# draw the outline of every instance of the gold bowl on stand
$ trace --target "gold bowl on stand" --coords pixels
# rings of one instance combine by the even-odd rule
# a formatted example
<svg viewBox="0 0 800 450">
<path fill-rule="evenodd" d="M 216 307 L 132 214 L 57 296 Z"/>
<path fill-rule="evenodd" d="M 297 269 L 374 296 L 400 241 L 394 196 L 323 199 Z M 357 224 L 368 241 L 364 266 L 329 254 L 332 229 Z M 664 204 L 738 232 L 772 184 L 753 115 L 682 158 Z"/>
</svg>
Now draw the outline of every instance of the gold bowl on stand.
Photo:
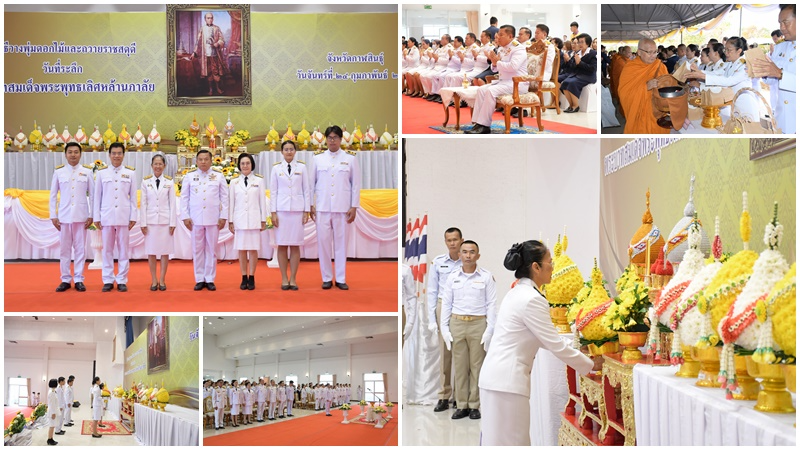
<svg viewBox="0 0 800 450">
<path fill-rule="evenodd" d="M 700 363 L 700 371 L 698 375 L 698 380 L 696 385 L 700 387 L 709 387 L 718 388 L 722 386 L 717 380 L 720 368 L 720 351 L 721 347 L 711 347 L 703 349 L 699 349 L 694 345 L 691 349 L 691 357 Z"/>
<path fill-rule="evenodd" d="M 796 411 L 792 404 L 791 394 L 786 390 L 787 386 L 784 365 L 782 364 L 767 364 L 754 362 L 750 356 L 746 360 L 746 366 L 750 376 L 757 378 L 762 378 L 762 390 L 758 393 L 757 402 L 754 408 L 759 411 L 774 413 L 793 413 Z"/>
<path fill-rule="evenodd" d="M 691 354 L 692 352 L 692 347 L 684 345 L 681 345 L 682 350 L 684 357 L 684 361 L 681 365 L 679 371 L 675 375 L 679 377 L 690 378 L 697 378 L 700 371 L 700 363 L 692 358 Z"/>
</svg>

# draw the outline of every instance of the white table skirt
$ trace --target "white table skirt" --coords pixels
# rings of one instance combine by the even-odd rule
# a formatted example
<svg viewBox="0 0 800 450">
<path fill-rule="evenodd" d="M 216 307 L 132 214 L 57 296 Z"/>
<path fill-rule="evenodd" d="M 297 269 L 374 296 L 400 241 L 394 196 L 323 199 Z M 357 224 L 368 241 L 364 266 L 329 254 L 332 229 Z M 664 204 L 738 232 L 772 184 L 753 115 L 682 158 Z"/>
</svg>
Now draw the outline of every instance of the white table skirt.
<svg viewBox="0 0 800 450">
<path fill-rule="evenodd" d="M 560 425 L 560 415 L 564 410 L 568 400 L 569 394 L 566 375 L 566 364 L 557 358 L 548 350 L 540 349 L 535 358 L 531 373 L 531 395 L 530 402 L 531 412 L 530 437 L 532 446 L 558 446 L 558 432 Z M 558 335 L 568 344 L 572 343 L 573 335 L 571 333 Z"/>
<path fill-rule="evenodd" d="M 67 163 L 62 152 L 5 152 L 4 157 L 4 189 L 15 188 L 26 190 L 50 190 L 53 173 L 56 166 Z M 398 151 L 358 151 L 357 155 L 362 175 L 362 189 L 398 189 Z M 150 166 L 154 152 L 148 151 L 139 152 L 127 150 L 122 164 L 132 166 L 136 169 L 137 182 L 140 186 L 143 177 L 152 173 Z M 256 163 L 256 172 L 264 176 L 268 187 L 273 163 L 283 160 L 282 153 L 275 151 L 265 151 L 255 155 Z M 81 164 L 92 164 L 98 159 L 109 165 L 108 153 L 87 151 L 82 154 Z M 177 156 L 173 154 L 166 155 L 167 165 L 164 171 L 165 175 L 174 176 L 178 166 Z M 297 153 L 296 158 L 305 162 L 309 168 L 313 168 L 313 151 L 301 151 Z"/>
<path fill-rule="evenodd" d="M 767 414 L 754 410 L 755 401 L 725 400 L 725 390 L 717 388 L 701 388 L 694 385 L 697 380 L 675 377 L 676 367 L 658 367 L 639 364 L 634 367 L 633 374 L 634 403 L 637 445 L 642 446 L 670 445 L 675 446 L 770 446 L 783 445 L 796 446 L 795 414 Z"/>
<path fill-rule="evenodd" d="M 470 86 L 466 88 L 460 87 L 445 87 L 441 88 L 440 93 L 443 104 L 449 104 L 452 100 L 455 93 L 458 93 L 461 99 L 467 103 L 469 107 L 473 107 L 477 96 L 478 86 Z"/>
<path fill-rule="evenodd" d="M 134 407 L 135 427 L 135 436 L 138 442 L 146 446 L 198 446 L 200 433 L 199 418 L 198 411 L 174 405 L 167 405 L 165 413 L 136 403 Z"/>
<path fill-rule="evenodd" d="M 121 411 L 122 403 L 120 398 L 111 396 L 113 397 L 109 397 L 106 410 L 106 415 L 103 419 L 110 420 L 121 420 Z"/>
<path fill-rule="evenodd" d="M 32 216 L 19 204 L 19 200 L 6 196 L 4 212 L 4 259 L 59 259 L 58 232 L 49 221 Z M 347 257 L 352 258 L 372 259 L 385 258 L 398 258 L 396 217 L 382 218 L 371 216 L 359 208 L 356 220 L 347 227 Z M 179 219 L 174 233 L 175 251 L 170 258 L 192 260 L 191 234 Z M 300 247 L 301 258 L 318 259 L 318 250 L 315 223 L 309 220 L 304 229 L 304 245 Z M 218 260 L 238 260 L 238 253 L 233 247 L 233 237 L 227 226 L 220 232 L 216 252 Z M 131 230 L 129 254 L 131 259 L 146 259 L 143 234 L 138 224 Z M 274 250 L 274 235 L 272 230 L 267 230 L 261 233 L 261 247 L 258 254 L 261 259 L 272 259 Z M 94 252 L 91 246 L 92 234 L 97 232 L 90 232 L 86 242 L 86 259 L 94 259 Z M 42 230 L 32 234 L 20 231 L 20 223 L 25 230 L 35 229 Z M 176 210 L 180 211 L 180 197 L 178 197 Z M 266 198 L 269 209 L 270 198 Z"/>
</svg>

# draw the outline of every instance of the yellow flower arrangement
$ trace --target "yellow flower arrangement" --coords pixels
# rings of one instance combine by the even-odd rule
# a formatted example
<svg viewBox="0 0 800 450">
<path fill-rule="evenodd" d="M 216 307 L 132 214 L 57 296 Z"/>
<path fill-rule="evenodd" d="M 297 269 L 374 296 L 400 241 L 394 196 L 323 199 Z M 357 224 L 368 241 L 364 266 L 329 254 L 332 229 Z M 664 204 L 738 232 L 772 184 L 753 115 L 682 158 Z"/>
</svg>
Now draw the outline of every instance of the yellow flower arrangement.
<svg viewBox="0 0 800 450">
<path fill-rule="evenodd" d="M 249 131 L 243 129 L 241 130 L 237 130 L 232 137 L 236 137 L 241 140 L 242 143 L 243 143 L 251 139 L 251 135 L 250 135 Z"/>
<path fill-rule="evenodd" d="M 222 158 L 220 157 L 215 157 L 213 162 L 215 166 L 216 165 L 221 165 L 222 163 Z"/>
<path fill-rule="evenodd" d="M 636 266 L 632 264 L 625 268 L 622 275 L 616 280 L 615 285 L 616 289 L 618 293 L 624 291 L 628 287 L 633 284 L 641 281 L 637 273 Z"/>
<path fill-rule="evenodd" d="M 794 263 L 782 280 L 775 285 L 767 298 L 767 310 L 771 310 L 769 314 L 772 320 L 772 335 L 774 340 L 778 347 L 787 355 L 796 356 L 796 263 Z"/>
<path fill-rule="evenodd" d="M 555 256 L 553 266 L 553 272 L 551 282 L 547 284 L 547 298 L 551 305 L 564 306 L 572 302 L 576 295 L 581 289 L 584 283 L 580 272 L 577 266 L 570 257 L 565 254 L 567 247 L 567 238 L 565 233 L 563 241 L 559 239 L 554 248 Z"/>
<path fill-rule="evenodd" d="M 603 324 L 613 330 L 619 331 L 645 331 L 646 326 L 644 320 L 651 305 L 649 298 L 649 289 L 642 283 L 634 283 L 619 294 L 603 317 Z M 639 330 L 635 328 L 643 328 Z"/>
<path fill-rule="evenodd" d="M 243 141 L 240 137 L 235 134 L 229 138 L 227 142 L 227 146 L 230 147 L 234 148 L 239 147 L 243 145 Z"/>
<path fill-rule="evenodd" d="M 184 142 L 190 135 L 187 129 L 178 129 L 180 130 L 176 131 L 174 136 L 176 141 L 179 142 Z"/>
<path fill-rule="evenodd" d="M 571 308 L 578 308 L 575 317 L 576 330 L 579 330 L 585 340 L 601 343 L 615 337 L 617 333 L 603 323 L 602 317 L 607 314 L 607 310 L 614 302 L 610 299 L 610 295 L 603 284 L 603 274 L 598 268 L 595 259 L 595 265 L 592 270 L 591 279 L 591 291 L 584 301 L 579 304 L 573 304 Z"/>
<path fill-rule="evenodd" d="M 199 146 L 200 142 L 198 138 L 190 135 L 190 136 L 186 137 L 184 141 L 183 140 L 184 146 L 191 148 L 195 148 Z"/>
</svg>

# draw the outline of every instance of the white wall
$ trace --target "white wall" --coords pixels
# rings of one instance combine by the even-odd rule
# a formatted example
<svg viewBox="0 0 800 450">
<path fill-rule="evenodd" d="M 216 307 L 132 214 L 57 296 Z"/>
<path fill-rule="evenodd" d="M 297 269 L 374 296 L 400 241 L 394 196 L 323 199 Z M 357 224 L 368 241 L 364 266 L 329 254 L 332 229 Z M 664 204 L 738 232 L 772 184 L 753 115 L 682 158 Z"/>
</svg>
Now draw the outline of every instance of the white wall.
<svg viewBox="0 0 800 450">
<path fill-rule="evenodd" d="M 20 376 L 31 379 L 31 392 L 41 392 L 42 398 L 46 397 L 48 389 L 47 384 L 51 378 L 66 377 L 73 375 L 77 378 L 74 385 L 75 393 L 75 399 L 86 405 L 89 401 L 88 391 L 91 385 L 92 369 L 95 353 L 94 349 L 80 348 L 54 348 L 42 346 L 30 346 L 6 345 L 4 357 L 4 372 L 6 379 L 3 380 L 4 404 L 8 404 L 7 378 Z"/>
<path fill-rule="evenodd" d="M 490 15 L 498 18 L 498 26 L 505 24 L 510 24 L 518 28 L 524 24 L 513 23 L 512 17 L 514 12 L 522 12 L 529 10 L 547 15 L 545 23 L 549 28 L 551 37 L 561 37 L 566 34 L 571 37 L 570 23 L 574 21 L 579 23 L 579 31 L 590 34 L 594 38 L 599 36 L 597 27 L 598 19 L 598 5 L 592 5 L 586 4 L 580 5 L 554 3 L 556 4 L 538 4 L 534 5 L 524 4 L 493 4 L 489 5 L 489 16 L 482 15 L 486 12 L 482 5 L 480 23 L 483 30 L 487 27 Z M 579 13 L 580 17 L 574 17 Z"/>
<path fill-rule="evenodd" d="M 406 141 L 407 158 L 406 169 L 408 186 L 407 213 L 411 221 L 428 213 L 428 261 L 447 251 L 443 239 L 444 230 L 453 226 L 461 228 L 465 239 L 475 240 L 481 246 L 479 265 L 493 273 L 497 283 L 498 302 L 502 299 L 514 280 L 513 273 L 503 267 L 502 263 L 508 249 L 515 243 L 531 239 L 549 240 L 551 249 L 566 224 L 569 238 L 568 254 L 575 261 L 585 278 L 589 276 L 594 258 L 599 252 L 599 143 L 597 139 L 550 138 L 536 139 L 482 139 L 478 138 L 448 139 L 411 139 Z"/>
<path fill-rule="evenodd" d="M 202 336 L 204 340 L 203 351 L 203 370 L 210 370 L 219 372 L 218 378 L 222 378 L 223 374 L 228 380 L 233 379 L 236 366 L 234 360 L 225 359 L 224 350 L 217 347 L 216 342 L 216 337 L 206 334 Z"/>
</svg>

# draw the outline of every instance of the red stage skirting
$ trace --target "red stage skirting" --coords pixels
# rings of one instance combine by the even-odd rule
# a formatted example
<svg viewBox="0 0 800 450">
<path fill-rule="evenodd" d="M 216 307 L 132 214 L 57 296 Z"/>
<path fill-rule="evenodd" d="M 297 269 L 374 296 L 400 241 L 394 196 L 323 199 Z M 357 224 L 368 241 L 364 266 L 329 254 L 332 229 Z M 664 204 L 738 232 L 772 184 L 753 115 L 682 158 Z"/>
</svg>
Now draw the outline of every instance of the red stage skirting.
<svg viewBox="0 0 800 450">
<path fill-rule="evenodd" d="M 218 262 L 216 281 L 217 291 L 192 291 L 195 284 L 192 261 L 173 260 L 169 263 L 166 281 L 167 291 L 149 291 L 151 279 L 147 261 L 135 261 L 131 263 L 127 292 L 102 292 L 101 270 L 84 270 L 87 292 L 77 292 L 74 287 L 62 293 L 56 293 L 55 289 L 60 282 L 59 262 L 9 263 L 4 264 L 4 303 L 6 312 L 157 312 L 161 313 L 176 312 L 232 311 L 239 312 L 398 312 L 397 278 L 397 261 L 347 261 L 347 280 L 350 290 L 342 291 L 335 287 L 322 291 L 319 264 L 315 261 L 301 261 L 298 273 L 298 291 L 281 291 L 281 279 L 278 269 L 267 268 L 264 260 L 259 261 L 256 273 L 256 289 L 252 291 L 240 291 L 241 275 L 238 262 Z"/>
<path fill-rule="evenodd" d="M 26 407 L 21 407 L 16 406 L 12 407 L 4 407 L 4 428 L 7 428 L 17 413 L 21 411 L 25 417 L 30 417 L 30 416 L 34 408 Z"/>
<path fill-rule="evenodd" d="M 341 424 L 343 419 L 341 410 L 332 410 L 332 417 L 325 416 L 324 412 L 305 417 L 274 424 L 252 428 L 203 439 L 203 446 L 338 446 L 398 446 L 397 429 L 397 411 L 394 412 L 395 418 L 389 421 L 382 430 L 369 426 L 354 424 L 347 425 Z"/>
<path fill-rule="evenodd" d="M 402 104 L 403 112 L 402 133 L 421 134 L 442 134 L 430 128 L 430 126 L 441 126 L 444 120 L 444 110 L 440 103 L 429 102 L 420 98 L 413 98 L 403 95 Z M 546 130 L 564 134 L 596 134 L 597 130 L 593 129 L 561 123 L 555 110 L 548 110 L 542 116 L 542 124 Z M 468 125 L 472 123 L 469 108 L 461 108 L 461 125 Z M 538 127 L 535 117 L 528 117 L 523 119 L 524 124 L 535 128 Z M 448 126 L 455 126 L 455 111 L 451 106 Z M 502 113 L 496 111 L 492 117 L 493 121 L 503 121 L 504 117 Z M 512 124 L 516 124 L 519 120 L 512 117 Z"/>
</svg>

